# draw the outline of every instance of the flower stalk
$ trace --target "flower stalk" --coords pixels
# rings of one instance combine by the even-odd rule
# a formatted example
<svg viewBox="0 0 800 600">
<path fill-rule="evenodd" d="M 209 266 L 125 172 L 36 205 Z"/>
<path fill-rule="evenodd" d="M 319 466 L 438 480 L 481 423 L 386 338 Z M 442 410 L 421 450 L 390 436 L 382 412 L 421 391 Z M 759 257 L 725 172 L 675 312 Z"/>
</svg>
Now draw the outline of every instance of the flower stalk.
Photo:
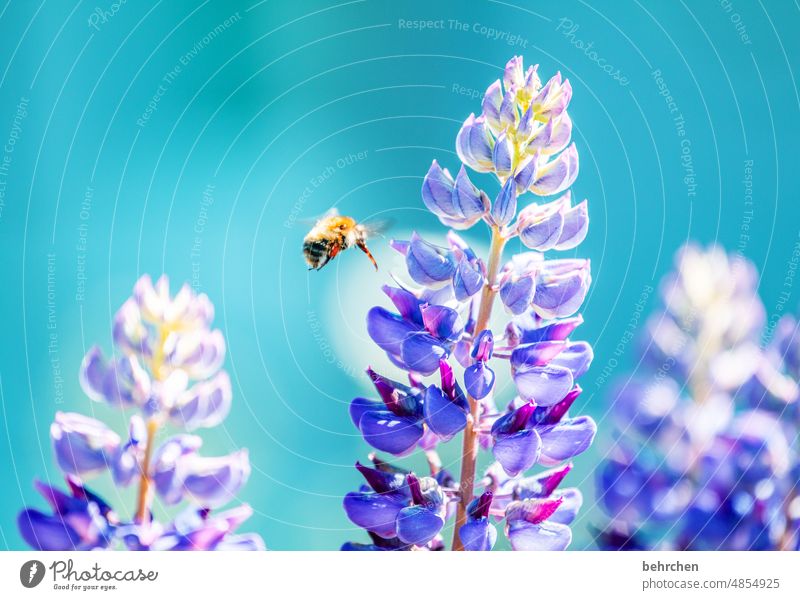
<svg viewBox="0 0 800 600">
<path fill-rule="evenodd" d="M 456 520 L 452 543 L 452 550 L 457 551 L 464 550 L 459 534 L 459 530 L 467 521 L 467 508 L 473 498 L 478 448 L 478 441 L 476 428 L 479 422 L 480 402 L 468 394 L 468 399 L 470 407 L 470 418 L 464 430 L 462 444 L 460 486 L 460 496 L 457 507 Z M 479 332 L 487 329 L 491 315 L 495 298 L 497 294 L 496 282 L 506 240 L 502 235 L 498 227 L 494 226 L 491 229 L 491 239 L 486 282 L 481 293 L 481 297 L 475 330 Z"/>
</svg>

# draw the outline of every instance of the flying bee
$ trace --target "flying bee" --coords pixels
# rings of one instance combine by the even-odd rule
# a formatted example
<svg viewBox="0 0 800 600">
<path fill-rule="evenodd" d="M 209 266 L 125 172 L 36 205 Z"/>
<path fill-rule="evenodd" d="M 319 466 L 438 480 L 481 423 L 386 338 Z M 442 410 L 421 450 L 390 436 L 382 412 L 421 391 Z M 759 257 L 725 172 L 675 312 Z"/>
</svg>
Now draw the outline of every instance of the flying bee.
<svg viewBox="0 0 800 600">
<path fill-rule="evenodd" d="M 366 240 L 370 235 L 379 233 L 387 227 L 387 223 L 379 223 L 369 224 L 359 223 L 351 217 L 339 215 L 337 209 L 332 209 L 316 222 L 303 241 L 303 254 L 310 269 L 319 270 L 335 257 L 342 251 L 355 246 L 365 253 L 377 270 L 378 266 L 366 244 Z"/>
</svg>

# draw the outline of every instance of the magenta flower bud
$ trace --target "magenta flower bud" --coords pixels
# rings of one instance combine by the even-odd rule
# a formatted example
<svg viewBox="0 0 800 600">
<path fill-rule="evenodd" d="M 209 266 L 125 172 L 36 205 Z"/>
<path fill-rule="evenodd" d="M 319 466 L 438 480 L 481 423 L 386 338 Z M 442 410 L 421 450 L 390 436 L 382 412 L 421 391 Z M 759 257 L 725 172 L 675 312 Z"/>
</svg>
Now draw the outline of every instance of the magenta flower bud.
<svg viewBox="0 0 800 600">
<path fill-rule="evenodd" d="M 489 511 L 492 503 L 493 495 L 492 490 L 487 490 L 482 495 L 471 502 L 467 510 L 468 520 L 459 530 L 459 536 L 466 551 L 488 551 L 493 548 L 497 538 L 497 532 L 495 527 L 489 520 Z"/>
<path fill-rule="evenodd" d="M 465 164 L 477 172 L 491 172 L 493 168 L 493 153 L 494 141 L 484 116 L 476 117 L 471 113 L 462 126 L 456 138 L 456 148 L 459 159 Z"/>
<path fill-rule="evenodd" d="M 59 467 L 66 473 L 82 477 L 89 477 L 97 474 L 110 467 L 121 443 L 120 437 L 100 421 L 77 413 L 56 412 L 55 419 L 49 430 L 54 451 Z"/>
<path fill-rule="evenodd" d="M 476 361 L 486 361 L 492 358 L 494 346 L 494 338 L 491 330 L 487 329 L 480 332 L 476 338 L 473 345 L 472 356 Z"/>
<path fill-rule="evenodd" d="M 520 407 L 498 419 L 494 422 L 491 432 L 493 440 L 492 452 L 495 458 L 509 476 L 514 477 L 532 467 L 540 457 L 542 444 L 541 436 L 529 423 L 531 417 L 534 413 L 536 403 L 528 402 Z"/>
<path fill-rule="evenodd" d="M 552 517 L 564 501 L 560 498 L 533 498 L 510 503 L 506 510 L 506 532 L 513 549 L 518 551 L 543 550 L 565 550 L 572 541 L 571 529 L 567 526 L 548 519 Z"/>
</svg>

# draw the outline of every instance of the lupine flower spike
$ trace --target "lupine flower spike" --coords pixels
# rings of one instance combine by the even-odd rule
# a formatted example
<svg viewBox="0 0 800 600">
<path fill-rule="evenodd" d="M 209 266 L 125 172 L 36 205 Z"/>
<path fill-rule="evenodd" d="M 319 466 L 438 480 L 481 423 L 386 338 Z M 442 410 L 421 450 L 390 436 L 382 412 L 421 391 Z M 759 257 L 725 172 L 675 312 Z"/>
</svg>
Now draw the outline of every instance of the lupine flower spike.
<svg viewBox="0 0 800 600">
<path fill-rule="evenodd" d="M 186 284 L 174 297 L 170 296 L 168 279 L 163 275 L 154 286 L 147 274 L 136 283 L 133 294 L 116 313 L 113 330 L 116 355 L 107 359 L 96 346 L 85 355 L 80 372 L 80 382 L 89 399 L 131 412 L 129 431 L 123 437 L 99 420 L 76 413 L 56 413 L 50 432 L 56 462 L 67 478 L 68 492 L 37 482 L 36 487 L 50 507 L 52 515 L 30 507 L 19 513 L 18 526 L 28 545 L 41 550 L 77 550 L 118 547 L 139 550 L 257 550 L 265 547 L 258 535 L 233 533 L 253 512 L 247 504 L 217 514 L 211 511 L 234 500 L 251 472 L 246 449 L 213 458 L 200 453 L 202 438 L 189 432 L 219 425 L 229 413 L 232 395 L 229 377 L 221 368 L 226 351 L 222 332 L 211 329 L 215 309 L 204 294 L 197 295 Z M 118 487 L 138 486 L 137 502 L 132 514 L 113 509 L 82 483 L 107 471 Z M 189 504 L 170 524 L 153 521 L 151 507 L 156 498 L 164 505 Z M 158 441 L 158 434 L 167 423 L 184 432 Z"/>
<path fill-rule="evenodd" d="M 601 547 L 619 549 L 729 550 L 800 550 L 800 464 L 798 456 L 800 338 L 796 318 L 787 315 L 764 334 L 765 311 L 757 293 L 758 276 L 753 265 L 741 257 L 727 255 L 719 248 L 702 249 L 690 244 L 677 254 L 675 271 L 663 278 L 660 291 L 663 305 L 648 321 L 643 342 L 646 372 L 622 380 L 612 395 L 612 412 L 617 428 L 617 440 L 598 478 L 598 497 L 609 518 L 596 537 Z"/>
<path fill-rule="evenodd" d="M 582 319 L 578 314 L 591 281 L 589 260 L 545 257 L 545 252 L 574 249 L 588 233 L 587 201 L 573 204 L 569 190 L 578 173 L 578 153 L 570 142 L 572 123 L 566 109 L 572 94 L 570 83 L 557 74 L 542 86 L 536 65 L 525 69 L 521 57 L 512 58 L 502 77 L 487 88 L 480 116 L 469 115 L 456 136 L 456 150 L 462 164 L 452 172 L 434 160 L 424 179 L 421 192 L 423 204 L 449 229 L 443 244 L 430 242 L 413 232 L 408 240 L 394 240 L 391 245 L 405 260 L 408 282 L 382 288 L 394 308 L 374 307 L 367 314 L 367 332 L 393 365 L 408 373 L 408 383 L 394 381 L 370 368 L 366 372 L 375 390 L 371 397 L 353 399 L 349 413 L 365 441 L 376 450 L 401 457 L 421 449 L 428 459 L 430 474 L 413 473 L 373 456 L 374 468 L 356 464 L 368 484 L 345 497 L 344 508 L 351 521 L 368 532 L 369 542 L 345 543 L 345 550 L 443 550 L 441 533 L 447 520 L 455 518 L 453 549 L 492 550 L 499 534 L 493 520 L 505 519 L 504 531 L 514 549 L 565 549 L 571 541 L 570 526 L 582 502 L 578 490 L 556 489 L 571 467 L 567 461 L 586 450 L 595 438 L 596 426 L 590 417 L 569 415 L 582 390 L 576 383 L 593 359 L 590 345 L 569 338 Z M 462 437 L 462 463 L 459 481 L 440 467 L 437 446 Z M 481 258 L 455 230 L 466 230 L 483 221 L 492 238 L 488 256 Z M 506 362 L 517 391 L 498 411 L 495 391 L 497 371 Z M 472 182 L 467 170 L 496 175 L 497 188 L 487 194 Z M 494 459 L 485 476 L 475 478 L 478 446 L 490 451 Z M 503 248 L 515 237 L 529 250 L 503 260 Z M 509 316 L 499 328 L 490 318 L 497 297 Z M 537 465 L 556 468 L 538 475 L 527 474 Z"/>
</svg>

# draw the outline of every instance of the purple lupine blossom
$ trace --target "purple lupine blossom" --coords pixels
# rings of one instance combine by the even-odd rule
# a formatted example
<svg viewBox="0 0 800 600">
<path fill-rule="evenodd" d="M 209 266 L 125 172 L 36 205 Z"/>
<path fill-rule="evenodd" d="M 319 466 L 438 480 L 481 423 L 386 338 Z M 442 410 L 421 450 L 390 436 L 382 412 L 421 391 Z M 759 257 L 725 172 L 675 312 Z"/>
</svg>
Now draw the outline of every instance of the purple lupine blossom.
<svg viewBox="0 0 800 600">
<path fill-rule="evenodd" d="M 536 66 L 524 69 L 521 56 L 512 58 L 502 76 L 486 90 L 480 116 L 470 115 L 457 134 L 456 151 L 462 163 L 453 173 L 434 160 L 423 180 L 422 203 L 448 228 L 443 245 L 414 233 L 406 240 L 393 240 L 391 246 L 404 257 L 407 276 L 395 276 L 396 285 L 383 287 L 394 308 L 374 307 L 367 314 L 367 332 L 394 368 L 405 372 L 406 384 L 367 369 L 377 395 L 353 399 L 349 414 L 366 442 L 377 450 L 400 457 L 423 450 L 430 466 L 429 476 L 407 471 L 374 457 L 375 469 L 356 465 L 369 484 L 345 497 L 344 508 L 351 521 L 369 533 L 369 543 L 345 543 L 345 550 L 438 550 L 444 547 L 440 532 L 448 519 L 455 518 L 453 549 L 492 550 L 498 538 L 495 520 L 505 519 L 505 534 L 514 549 L 565 549 L 573 537 L 569 526 L 583 501 L 579 491 L 557 487 L 572 466 L 567 462 L 590 447 L 597 429 L 591 417 L 570 415 L 570 409 L 582 391 L 575 381 L 587 370 L 593 356 L 589 344 L 569 338 L 582 319 L 577 314 L 591 283 L 589 260 L 548 257 L 544 252 L 574 249 L 585 237 L 589 226 L 586 200 L 573 206 L 569 190 L 578 173 L 578 151 L 570 143 L 572 123 L 566 109 L 572 94 L 570 83 L 557 74 L 542 86 Z M 441 469 L 436 447 L 460 435 L 463 445 L 461 482 Z M 490 252 L 484 259 L 455 230 L 466 230 L 482 221 L 490 228 Z M 517 391 L 498 409 L 495 379 L 505 360 Z M 491 194 L 477 188 L 466 169 L 496 175 L 496 187 Z M 479 446 L 495 458 L 484 477 L 476 477 L 475 459 Z M 529 250 L 503 259 L 503 246 L 515 237 Z M 490 315 L 497 297 L 508 315 L 503 321 Z M 535 476 L 527 472 L 537 465 L 557 468 Z"/>
<path fill-rule="evenodd" d="M 68 492 L 37 482 L 36 487 L 52 509 L 52 516 L 30 507 L 21 512 L 17 523 L 25 541 L 38 550 L 62 550 L 124 547 L 139 550 L 259 550 L 265 546 L 256 534 L 234 534 L 237 527 L 253 513 L 247 504 L 218 513 L 211 512 L 235 499 L 251 472 L 246 449 L 213 458 L 200 453 L 201 437 L 184 432 L 158 440 L 158 432 L 166 423 L 188 432 L 219 425 L 229 413 L 232 396 L 230 378 L 221 368 L 226 351 L 221 331 L 211 329 L 214 307 L 204 294 L 196 295 L 187 284 L 172 298 L 166 276 L 162 276 L 154 286 L 147 274 L 136 283 L 133 295 L 117 312 L 114 323 L 115 356 L 106 359 L 98 347 L 88 350 L 80 370 L 80 384 L 91 400 L 134 411 L 126 436 L 121 436 L 101 421 L 76 413 L 57 412 L 50 431 L 56 462 L 67 478 Z M 138 504 L 127 520 L 85 486 L 83 481 L 107 472 L 119 487 L 139 486 Z M 155 499 L 168 507 L 185 501 L 189 505 L 169 523 L 154 522 L 150 506 Z"/>
<path fill-rule="evenodd" d="M 771 342 L 760 343 L 766 313 L 757 293 L 758 276 L 752 264 L 715 247 L 705 250 L 690 244 L 677 253 L 675 271 L 663 278 L 660 290 L 663 306 L 648 322 L 643 347 L 650 374 L 638 374 L 620 382 L 613 396 L 612 412 L 618 432 L 617 441 L 599 474 L 598 497 L 610 520 L 598 534 L 598 544 L 605 548 L 634 549 L 751 550 L 800 549 L 800 466 L 797 443 L 798 403 L 797 322 L 789 315 L 776 326 Z"/>
</svg>

